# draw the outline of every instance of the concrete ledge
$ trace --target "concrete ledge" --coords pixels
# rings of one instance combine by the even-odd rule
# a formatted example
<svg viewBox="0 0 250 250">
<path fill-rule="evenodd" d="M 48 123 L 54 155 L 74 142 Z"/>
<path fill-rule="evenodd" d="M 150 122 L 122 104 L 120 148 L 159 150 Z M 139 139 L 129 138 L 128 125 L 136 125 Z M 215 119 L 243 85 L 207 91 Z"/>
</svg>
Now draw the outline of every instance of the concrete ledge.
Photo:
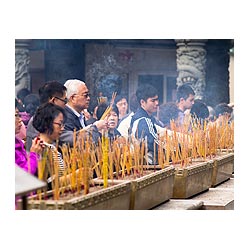
<svg viewBox="0 0 250 250">
<path fill-rule="evenodd" d="M 225 188 L 229 188 L 234 189 L 234 178 L 230 178 L 230 179 L 216 186 L 216 189 Z"/>
<path fill-rule="evenodd" d="M 192 198 L 192 200 L 198 200 L 203 201 L 204 204 L 203 205 L 201 209 L 204 210 L 233 210 L 234 208 L 234 193 L 232 188 L 210 188 L 208 192 L 198 195 Z"/>
<path fill-rule="evenodd" d="M 217 204 L 215 203 L 213 204 L 209 202 L 204 202 L 204 204 L 201 209 L 202 210 L 234 210 L 234 200 L 233 200 L 226 203 L 220 203 L 222 204 L 217 203 Z"/>
<path fill-rule="evenodd" d="M 201 209 L 203 205 L 203 201 L 189 200 L 182 199 L 184 200 L 178 199 L 170 199 L 170 200 L 152 209 L 153 210 L 196 210 Z"/>
<path fill-rule="evenodd" d="M 230 179 L 204 192 L 196 195 L 189 199 L 171 199 L 168 201 L 159 205 L 151 210 L 234 210 L 234 178 L 230 178 Z"/>
</svg>

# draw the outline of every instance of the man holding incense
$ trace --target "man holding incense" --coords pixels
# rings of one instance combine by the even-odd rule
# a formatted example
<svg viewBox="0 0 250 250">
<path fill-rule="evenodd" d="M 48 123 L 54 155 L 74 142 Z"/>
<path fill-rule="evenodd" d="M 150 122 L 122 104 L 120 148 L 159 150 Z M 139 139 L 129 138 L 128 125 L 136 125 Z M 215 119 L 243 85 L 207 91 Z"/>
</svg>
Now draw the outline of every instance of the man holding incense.
<svg viewBox="0 0 250 250">
<path fill-rule="evenodd" d="M 76 131 L 76 137 L 82 134 L 86 134 L 90 135 L 91 134 L 94 140 L 99 137 L 99 131 L 102 131 L 102 129 L 107 129 L 107 119 L 96 121 L 92 124 L 86 126 L 85 118 L 83 113 L 84 109 L 88 109 L 90 101 L 90 96 L 89 91 L 86 85 L 83 81 L 76 79 L 71 79 L 66 81 L 64 85 L 67 89 L 66 93 L 68 101 L 65 108 L 67 118 L 64 129 L 60 137 L 60 144 L 66 143 L 73 147 L 74 131 Z"/>
<path fill-rule="evenodd" d="M 139 108 L 132 117 L 131 121 L 130 126 L 131 135 L 138 139 L 146 139 L 147 143 L 147 147 L 148 151 L 147 154 L 148 164 L 157 164 L 158 152 L 158 146 L 159 142 L 157 133 L 156 124 L 158 123 L 154 116 L 154 115 L 157 110 L 159 104 L 158 93 L 157 89 L 151 85 L 147 84 L 146 85 L 142 85 L 137 89 L 136 94 L 137 99 L 139 103 Z"/>
</svg>

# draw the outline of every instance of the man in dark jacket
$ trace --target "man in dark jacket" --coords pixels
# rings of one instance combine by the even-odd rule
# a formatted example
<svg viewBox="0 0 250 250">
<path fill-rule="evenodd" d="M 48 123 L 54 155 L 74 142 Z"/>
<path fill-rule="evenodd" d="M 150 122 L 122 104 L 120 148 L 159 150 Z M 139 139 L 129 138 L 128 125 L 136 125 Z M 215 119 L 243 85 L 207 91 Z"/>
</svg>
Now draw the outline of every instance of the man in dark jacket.
<svg viewBox="0 0 250 250">
<path fill-rule="evenodd" d="M 135 138 L 140 139 L 147 139 L 148 157 L 148 164 L 157 164 L 158 148 L 159 141 L 158 139 L 157 130 L 155 126 L 157 124 L 157 120 L 155 119 L 154 114 L 157 110 L 159 104 L 158 95 L 158 90 L 151 85 L 145 84 L 147 85 L 142 85 L 137 89 L 136 94 L 137 99 L 139 103 L 140 107 L 132 117 L 130 127 L 131 134 L 135 136 Z"/>
<path fill-rule="evenodd" d="M 73 147 L 73 140 L 74 136 L 73 135 L 74 131 L 76 131 L 76 137 L 82 132 L 86 132 L 92 135 L 94 141 L 98 139 L 100 134 L 97 132 L 103 129 L 107 129 L 107 121 L 105 120 L 96 121 L 92 124 L 86 126 L 86 122 L 83 113 L 83 111 L 89 107 L 90 100 L 90 96 L 88 88 L 84 82 L 77 79 L 71 79 L 66 81 L 64 85 L 67 89 L 67 97 L 68 101 L 65 108 L 67 119 L 65 125 L 64 130 L 61 135 L 59 140 L 60 144 L 66 143 Z"/>
<path fill-rule="evenodd" d="M 179 118 L 179 125 L 182 126 L 185 122 L 185 111 L 192 108 L 192 107 L 194 103 L 195 93 L 191 86 L 187 84 L 183 84 L 177 88 L 176 97 L 176 102 L 179 109 L 178 120 Z"/>
</svg>

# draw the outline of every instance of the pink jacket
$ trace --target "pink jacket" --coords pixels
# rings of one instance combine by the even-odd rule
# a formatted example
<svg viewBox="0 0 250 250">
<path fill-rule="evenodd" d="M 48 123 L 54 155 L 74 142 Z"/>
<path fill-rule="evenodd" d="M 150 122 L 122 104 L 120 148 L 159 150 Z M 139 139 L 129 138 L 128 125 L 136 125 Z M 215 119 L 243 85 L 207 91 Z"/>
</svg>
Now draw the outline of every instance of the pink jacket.
<svg viewBox="0 0 250 250">
<path fill-rule="evenodd" d="M 20 167 L 26 171 L 32 174 L 35 174 L 37 170 L 38 166 L 38 163 L 39 155 L 34 152 L 27 153 L 25 149 L 24 145 L 22 141 L 16 137 L 15 138 L 15 163 Z M 29 165 L 28 162 L 28 158 L 29 160 Z"/>
</svg>

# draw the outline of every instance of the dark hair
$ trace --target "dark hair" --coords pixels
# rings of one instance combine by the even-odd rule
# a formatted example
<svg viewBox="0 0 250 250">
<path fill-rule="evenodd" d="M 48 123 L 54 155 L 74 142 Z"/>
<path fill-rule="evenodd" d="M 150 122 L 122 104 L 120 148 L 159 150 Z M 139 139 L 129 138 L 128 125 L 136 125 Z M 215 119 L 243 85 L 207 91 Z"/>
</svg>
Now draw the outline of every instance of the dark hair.
<svg viewBox="0 0 250 250">
<path fill-rule="evenodd" d="M 48 134 L 52 134 L 53 132 L 53 122 L 56 117 L 61 113 L 63 114 L 63 120 L 64 124 L 66 120 L 67 119 L 65 111 L 63 108 L 57 105 L 50 103 L 45 103 L 38 108 L 34 116 L 33 121 L 33 125 L 36 130 L 41 133 L 43 133 L 47 132 Z"/>
<path fill-rule="evenodd" d="M 186 100 L 189 96 L 190 95 L 195 95 L 195 93 L 191 86 L 187 84 L 184 84 L 180 86 L 177 89 L 176 96 L 177 102 L 180 102 L 181 97 L 182 98 Z"/>
<path fill-rule="evenodd" d="M 190 111 L 190 114 L 195 118 L 205 119 L 209 117 L 209 110 L 207 106 L 202 100 L 198 99 L 194 100 L 194 103 Z"/>
<path fill-rule="evenodd" d="M 233 110 L 230 106 L 229 107 L 227 103 L 221 103 L 217 105 L 216 105 L 214 109 L 215 110 L 215 114 L 218 119 L 219 115 L 223 115 L 228 114 L 229 116 L 232 112 Z"/>
<path fill-rule="evenodd" d="M 21 100 L 23 102 L 25 97 L 30 94 L 31 94 L 30 90 L 26 88 L 24 88 L 20 89 L 17 93 L 17 98 Z"/>
<path fill-rule="evenodd" d="M 30 94 L 25 97 L 23 102 L 24 106 L 26 112 L 28 113 L 32 116 L 34 115 L 36 110 L 40 104 L 40 101 L 38 95 L 34 94 Z"/>
<path fill-rule="evenodd" d="M 103 102 L 101 103 L 97 106 L 96 115 L 97 119 L 100 120 L 100 119 L 107 108 L 108 107 L 108 103 L 107 102 Z"/>
<path fill-rule="evenodd" d="M 122 94 L 117 95 L 114 101 L 115 104 L 118 104 L 116 103 L 123 99 L 126 99 L 127 102 L 127 96 L 125 94 L 121 93 Z"/>
<path fill-rule="evenodd" d="M 18 103 L 16 107 L 20 112 L 24 112 L 25 110 L 24 103 L 24 99 L 27 95 L 31 94 L 30 90 L 27 89 L 27 88 L 23 88 L 18 91 L 16 97 L 17 95 L 17 99 Z"/>
<path fill-rule="evenodd" d="M 64 85 L 56 81 L 51 81 L 44 83 L 44 85 L 43 86 L 39 88 L 39 91 L 40 103 L 43 104 L 48 102 L 50 98 L 55 96 L 62 97 L 64 93 L 67 89 Z"/>
<path fill-rule="evenodd" d="M 172 120 L 176 120 L 178 118 L 178 114 L 180 110 L 178 108 L 176 104 L 177 103 L 172 102 L 168 102 L 159 106 L 159 119 L 164 125 L 165 126 L 170 126 L 170 121 Z"/>
<path fill-rule="evenodd" d="M 141 84 L 136 91 L 136 96 L 139 103 L 139 105 L 141 100 L 147 101 L 148 98 L 154 97 L 158 95 L 158 90 L 156 88 L 149 84 Z"/>
<path fill-rule="evenodd" d="M 18 108 L 19 104 L 18 100 L 17 99 L 16 97 L 15 100 L 15 108 Z"/>
<path fill-rule="evenodd" d="M 130 100 L 130 104 L 129 102 L 130 106 L 130 109 L 131 111 L 136 112 L 139 107 L 139 103 L 137 99 L 136 94 L 135 93 L 131 95 Z"/>
<path fill-rule="evenodd" d="M 111 111 L 115 112 L 118 116 L 119 118 L 119 111 L 117 106 L 116 105 L 112 105 L 112 107 Z"/>
<path fill-rule="evenodd" d="M 109 105 L 107 104 L 109 103 L 104 102 L 102 103 L 100 103 L 97 108 L 96 115 L 97 119 L 100 120 L 103 114 Z M 119 111 L 116 105 L 114 105 L 116 104 L 112 105 L 112 109 L 110 110 L 114 111 L 119 117 Z"/>
</svg>

